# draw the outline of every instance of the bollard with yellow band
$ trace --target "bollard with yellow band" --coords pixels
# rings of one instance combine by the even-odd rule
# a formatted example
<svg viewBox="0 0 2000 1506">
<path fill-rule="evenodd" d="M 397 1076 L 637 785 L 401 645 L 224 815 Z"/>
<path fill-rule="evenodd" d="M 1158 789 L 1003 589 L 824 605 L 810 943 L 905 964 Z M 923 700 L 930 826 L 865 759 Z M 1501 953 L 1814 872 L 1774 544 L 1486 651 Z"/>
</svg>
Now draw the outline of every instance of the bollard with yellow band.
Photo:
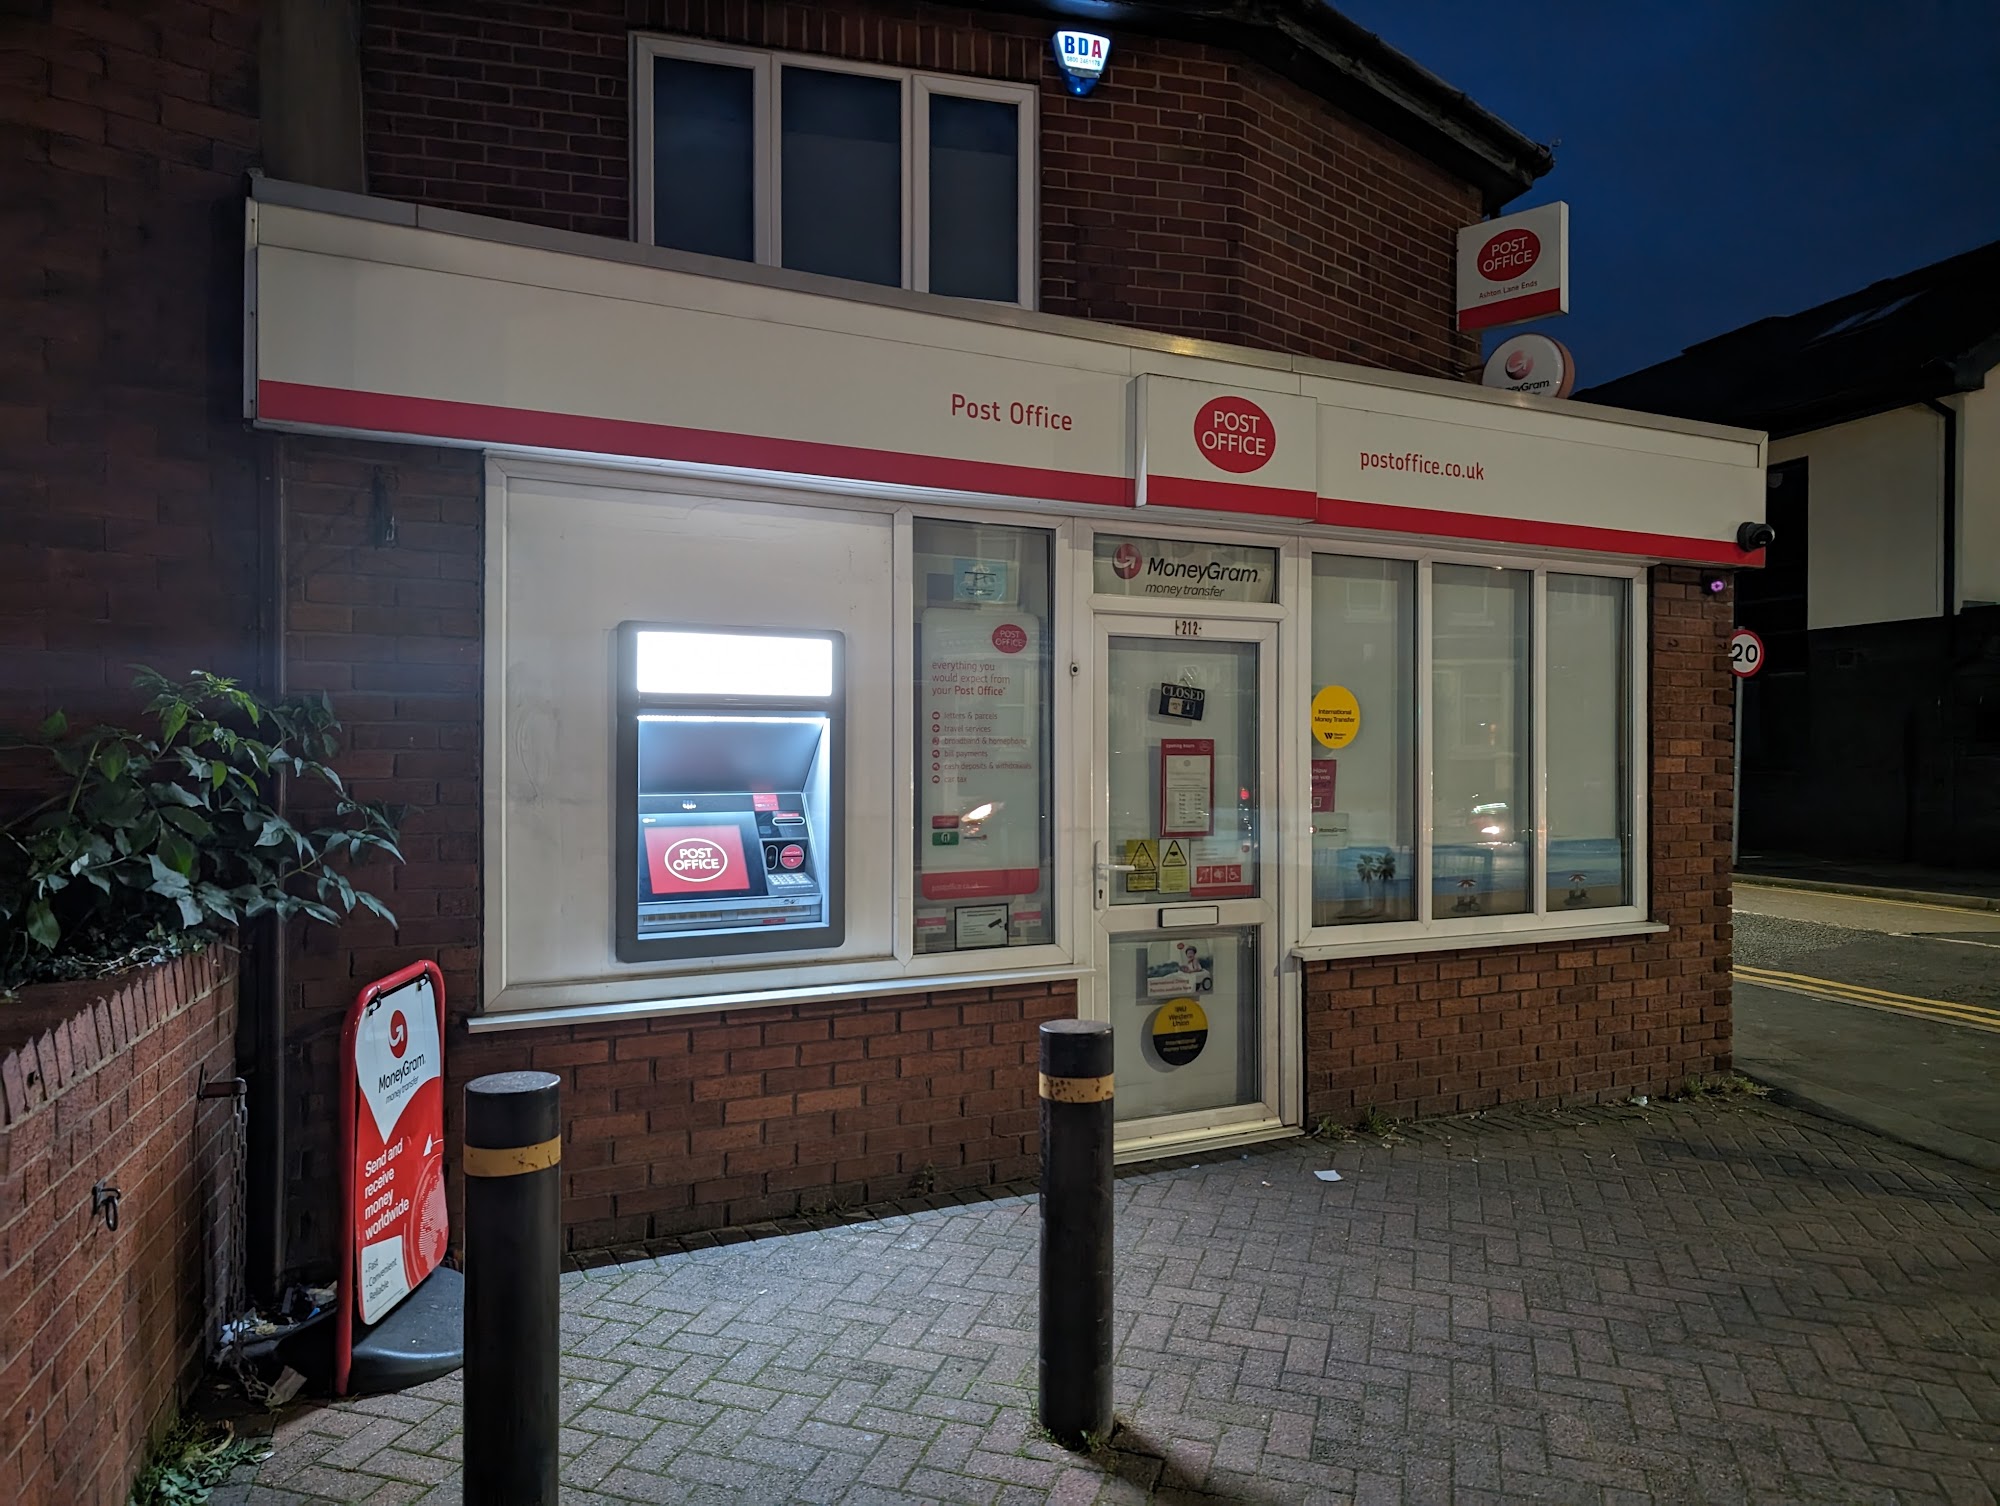
<svg viewBox="0 0 2000 1506">
<path fill-rule="evenodd" d="M 1108 1436 L 1112 1422 L 1113 1182 L 1113 1027 L 1102 1021 L 1057 1020 L 1040 1027 L 1041 1222 L 1039 1419 L 1051 1435 L 1073 1449 Z"/>
<path fill-rule="evenodd" d="M 545 1072 L 522 1071 L 475 1078 L 465 1089 L 465 1245 L 464 1500 L 469 1506 L 555 1506 L 558 1501 L 560 1188 L 561 1162 L 559 1078 Z"/>
</svg>

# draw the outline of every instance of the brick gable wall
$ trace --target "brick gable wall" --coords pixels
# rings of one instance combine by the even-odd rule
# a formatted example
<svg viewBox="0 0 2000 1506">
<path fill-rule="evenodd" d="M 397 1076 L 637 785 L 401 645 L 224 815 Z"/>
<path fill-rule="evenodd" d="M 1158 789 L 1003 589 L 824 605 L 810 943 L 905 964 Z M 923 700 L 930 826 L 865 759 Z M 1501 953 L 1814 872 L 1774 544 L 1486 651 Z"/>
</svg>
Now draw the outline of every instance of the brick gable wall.
<svg viewBox="0 0 2000 1506">
<path fill-rule="evenodd" d="M 0 1489 L 16 1506 L 121 1506 L 147 1449 L 195 1382 L 213 1335 L 203 1325 L 216 1273 L 208 1258 L 234 1195 L 235 1136 L 231 1099 L 198 1100 L 200 1082 L 233 1075 L 237 989 L 235 952 L 221 947 L 94 985 L 57 984 L 6 1002 L 0 1072 L 0 1406 Z M 92 1187 L 101 1181 L 120 1190 L 118 1226 L 113 1230 L 92 1210 Z"/>
<path fill-rule="evenodd" d="M 172 12 L 102 1 L 60 6 L 46 23 L 9 22 L 0 56 L 0 261 L 0 516 L 7 521 L 0 573 L 0 727 L 64 707 L 77 719 L 124 717 L 134 662 L 179 675 L 194 667 L 241 674 L 252 668 L 256 633 L 255 449 L 239 418 L 243 171 L 255 162 L 256 0 L 187 0 Z"/>
<path fill-rule="evenodd" d="M 628 235 L 628 34 L 637 30 L 1040 85 L 1043 310 L 1179 335 L 1451 377 L 1477 363 L 1478 340 L 1452 331 L 1454 232 L 1480 215 L 1474 190 L 1265 69 L 1213 48 L 1120 34 L 1106 78 L 1087 98 L 1072 97 L 1057 78 L 1044 26 L 1023 17 L 889 0 L 843 6 L 689 0 L 491 5 L 405 1 L 369 4 L 363 41 L 371 192 L 620 239 Z"/>
</svg>

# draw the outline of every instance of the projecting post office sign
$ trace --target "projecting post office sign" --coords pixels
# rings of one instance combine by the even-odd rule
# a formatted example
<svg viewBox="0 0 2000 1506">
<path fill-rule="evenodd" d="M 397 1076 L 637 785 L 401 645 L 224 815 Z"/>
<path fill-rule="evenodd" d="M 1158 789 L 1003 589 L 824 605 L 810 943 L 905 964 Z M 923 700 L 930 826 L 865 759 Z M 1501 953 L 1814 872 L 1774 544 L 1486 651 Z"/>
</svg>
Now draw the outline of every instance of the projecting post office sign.
<svg viewBox="0 0 2000 1506">
<path fill-rule="evenodd" d="M 1569 312 L 1568 205 L 1558 202 L 1464 227 L 1457 236 L 1457 325 L 1461 331 L 1481 330 Z"/>
</svg>

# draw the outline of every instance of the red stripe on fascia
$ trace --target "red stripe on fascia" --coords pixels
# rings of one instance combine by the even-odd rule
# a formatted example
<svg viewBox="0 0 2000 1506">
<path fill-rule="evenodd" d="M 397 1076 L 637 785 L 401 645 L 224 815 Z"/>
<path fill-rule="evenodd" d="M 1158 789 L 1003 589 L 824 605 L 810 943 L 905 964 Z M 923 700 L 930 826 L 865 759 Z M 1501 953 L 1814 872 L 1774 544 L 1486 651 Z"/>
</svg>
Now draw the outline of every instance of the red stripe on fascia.
<svg viewBox="0 0 2000 1506">
<path fill-rule="evenodd" d="M 1552 289 L 1461 310 L 1458 315 L 1458 329 L 1462 332 L 1475 331 L 1561 312 L 1561 293 L 1559 289 Z"/>
<path fill-rule="evenodd" d="M 1324 525 L 1598 553 L 1604 553 L 1733 566 L 1762 565 L 1762 552 L 1746 553 L 1727 541 L 1658 534 L 1601 527 L 1489 516 L 1320 497 L 1315 520 Z"/>
<path fill-rule="evenodd" d="M 258 384 L 258 417 L 267 422 L 296 423 L 422 438 L 575 451 L 1039 499 L 1127 507 L 1133 504 L 1133 486 L 1125 477 L 915 455 L 850 446 L 710 431 L 665 425 L 266 380 Z"/>
<path fill-rule="evenodd" d="M 1220 482 L 1148 474 L 1145 490 L 1148 505 L 1310 520 L 1314 517 L 1316 498 L 1312 491 Z"/>
</svg>

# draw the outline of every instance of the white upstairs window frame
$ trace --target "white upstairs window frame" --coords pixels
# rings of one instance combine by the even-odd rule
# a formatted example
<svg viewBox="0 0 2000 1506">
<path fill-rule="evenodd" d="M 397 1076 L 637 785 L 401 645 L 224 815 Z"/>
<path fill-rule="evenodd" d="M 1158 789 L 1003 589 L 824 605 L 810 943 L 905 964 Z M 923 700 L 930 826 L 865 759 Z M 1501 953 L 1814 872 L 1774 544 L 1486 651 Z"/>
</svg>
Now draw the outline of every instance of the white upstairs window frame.
<svg viewBox="0 0 2000 1506">
<path fill-rule="evenodd" d="M 1017 109 L 1018 171 L 1016 189 L 1017 284 L 1013 305 L 1031 310 L 1037 306 L 1039 261 L 1039 92 L 1036 85 L 925 72 L 808 54 L 733 47 L 678 37 L 634 34 L 631 46 L 631 236 L 639 244 L 655 245 L 654 59 L 665 57 L 747 70 L 753 78 L 754 264 L 776 268 L 784 265 L 781 201 L 783 129 L 779 70 L 787 67 L 895 79 L 901 87 L 901 206 L 902 288 L 923 293 L 931 291 L 929 100 L 938 95 L 1008 103 Z"/>
</svg>

